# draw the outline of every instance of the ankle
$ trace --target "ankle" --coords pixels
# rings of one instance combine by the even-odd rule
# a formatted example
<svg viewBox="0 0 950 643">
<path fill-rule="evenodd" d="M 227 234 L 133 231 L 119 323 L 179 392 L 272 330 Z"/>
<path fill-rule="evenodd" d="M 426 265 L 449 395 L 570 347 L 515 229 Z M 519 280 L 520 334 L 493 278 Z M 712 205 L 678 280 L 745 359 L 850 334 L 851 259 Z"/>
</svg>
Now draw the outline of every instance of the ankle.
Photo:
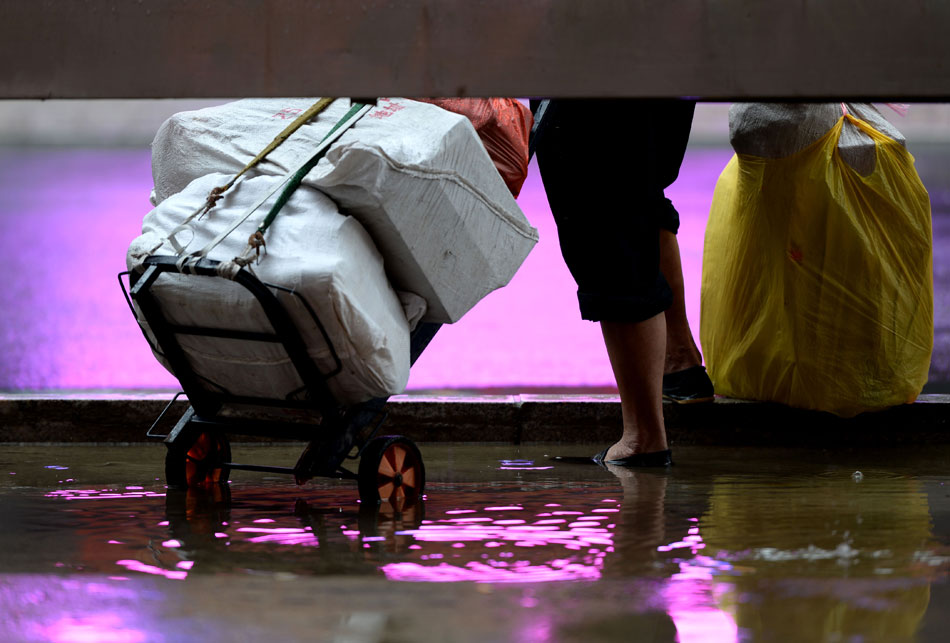
<svg viewBox="0 0 950 643">
<path fill-rule="evenodd" d="M 685 370 L 689 368 L 702 365 L 702 359 L 701 355 L 697 349 L 693 348 L 692 350 L 687 349 L 683 349 L 676 351 L 668 351 L 665 356 L 663 375 L 671 373 Z"/>
<path fill-rule="evenodd" d="M 640 435 L 628 437 L 623 437 L 608 450 L 608 455 L 612 459 L 627 457 L 631 455 L 637 454 L 652 453 L 669 449 L 665 434 L 644 436 Z"/>
</svg>

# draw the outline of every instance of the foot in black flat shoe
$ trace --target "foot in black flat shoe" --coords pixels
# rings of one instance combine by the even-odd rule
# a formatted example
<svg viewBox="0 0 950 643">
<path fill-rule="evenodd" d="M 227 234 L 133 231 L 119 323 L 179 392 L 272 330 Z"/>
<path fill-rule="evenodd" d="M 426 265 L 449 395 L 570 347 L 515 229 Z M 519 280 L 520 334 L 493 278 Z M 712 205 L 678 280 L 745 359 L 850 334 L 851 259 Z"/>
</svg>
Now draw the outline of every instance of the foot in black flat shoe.
<svg viewBox="0 0 950 643">
<path fill-rule="evenodd" d="M 623 458 L 606 460 L 606 454 L 610 447 L 592 457 L 593 462 L 602 466 L 607 465 L 629 467 L 664 467 L 673 465 L 671 450 L 667 450 L 645 453 L 631 455 Z"/>
<path fill-rule="evenodd" d="M 664 375 L 662 386 L 663 398 L 679 404 L 710 402 L 714 400 L 714 388 L 704 366 L 698 365 L 689 368 Z"/>
</svg>

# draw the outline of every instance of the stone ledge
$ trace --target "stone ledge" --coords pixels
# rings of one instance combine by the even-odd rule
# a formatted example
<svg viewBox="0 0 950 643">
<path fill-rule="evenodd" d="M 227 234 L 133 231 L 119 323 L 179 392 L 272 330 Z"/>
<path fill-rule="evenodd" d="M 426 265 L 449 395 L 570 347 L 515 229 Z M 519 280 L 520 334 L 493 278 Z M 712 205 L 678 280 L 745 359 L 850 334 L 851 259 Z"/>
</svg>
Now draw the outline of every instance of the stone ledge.
<svg viewBox="0 0 950 643">
<path fill-rule="evenodd" d="M 950 395 L 922 395 L 916 403 L 846 419 L 823 413 L 793 409 L 776 404 L 718 398 L 713 404 L 663 406 L 672 445 L 770 446 L 855 446 L 950 443 Z M 401 434 L 421 442 L 522 442 L 602 443 L 616 438 L 620 423 L 619 399 L 613 395 L 532 395 L 440 396 L 394 395 L 387 407 L 389 415 L 382 431 Z M 173 396 L 165 392 L 60 392 L 43 394 L 21 393 L 0 394 L 0 443 L 83 442 L 129 443 L 149 441 L 145 433 Z M 170 408 L 167 418 L 176 420 L 188 406 L 182 398 Z M 260 440 L 235 435 L 237 440 Z"/>
</svg>

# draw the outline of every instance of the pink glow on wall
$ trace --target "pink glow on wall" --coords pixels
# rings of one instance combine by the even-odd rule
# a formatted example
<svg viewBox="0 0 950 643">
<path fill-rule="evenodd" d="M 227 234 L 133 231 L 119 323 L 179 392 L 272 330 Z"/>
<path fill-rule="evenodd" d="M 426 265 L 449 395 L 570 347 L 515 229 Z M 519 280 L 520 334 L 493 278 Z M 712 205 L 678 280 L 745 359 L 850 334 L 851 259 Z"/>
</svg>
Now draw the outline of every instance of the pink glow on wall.
<svg viewBox="0 0 950 643">
<path fill-rule="evenodd" d="M 0 320 L 0 341 L 7 356 L 0 368 L 0 387 L 18 389 L 171 386 L 175 383 L 150 355 L 136 327 L 129 328 L 130 314 L 119 292 L 115 274 L 124 268 L 124 248 L 137 233 L 148 206 L 150 167 L 148 150 L 47 150 L 33 148 L 0 154 L 0 231 L 13 251 L 0 254 L 0 267 L 4 274 L 15 275 L 0 295 L 4 313 Z"/>
<path fill-rule="evenodd" d="M 0 238 L 4 238 L 6 251 L 0 254 L 0 272 L 18 276 L 0 289 L 0 343 L 5 357 L 0 364 L 0 389 L 19 390 L 109 388 L 177 388 L 177 382 L 154 360 L 120 293 L 115 275 L 123 268 L 127 244 L 139 233 L 143 216 L 148 212 L 151 176 L 148 150 L 0 149 Z M 508 287 L 490 294 L 456 325 L 444 326 L 411 372 L 409 389 L 557 387 L 610 387 L 614 383 L 597 325 L 579 319 L 574 284 L 560 256 L 555 227 L 534 164 L 518 202 L 542 239 Z M 682 215 L 680 238 L 685 278 L 687 307 L 694 335 L 698 333 L 699 279 L 705 220 L 715 181 L 730 154 L 723 150 L 690 150 L 678 181 L 668 192 Z"/>
</svg>

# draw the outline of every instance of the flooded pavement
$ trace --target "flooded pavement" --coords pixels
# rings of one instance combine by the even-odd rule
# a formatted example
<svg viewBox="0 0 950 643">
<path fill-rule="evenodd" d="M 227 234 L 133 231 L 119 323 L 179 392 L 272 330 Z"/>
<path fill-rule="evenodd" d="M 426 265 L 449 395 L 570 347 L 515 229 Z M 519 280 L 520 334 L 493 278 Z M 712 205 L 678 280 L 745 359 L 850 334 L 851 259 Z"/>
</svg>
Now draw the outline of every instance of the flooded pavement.
<svg viewBox="0 0 950 643">
<path fill-rule="evenodd" d="M 551 462 L 546 454 L 586 455 L 585 446 L 462 446 L 422 444 L 428 478 L 425 502 L 402 508 L 361 506 L 355 483 L 322 479 L 297 488 L 288 477 L 233 471 L 231 486 L 212 493 L 167 492 L 162 479 L 163 447 L 2 446 L 0 454 L 0 641 L 113 641 L 259 640 L 396 641 L 585 641 L 608 640 L 683 641 L 943 641 L 950 621 L 950 500 L 949 449 L 830 451 L 679 448 L 670 471 L 638 471 Z M 284 465 L 298 456 L 300 448 L 234 445 L 235 460 Z"/>
</svg>

